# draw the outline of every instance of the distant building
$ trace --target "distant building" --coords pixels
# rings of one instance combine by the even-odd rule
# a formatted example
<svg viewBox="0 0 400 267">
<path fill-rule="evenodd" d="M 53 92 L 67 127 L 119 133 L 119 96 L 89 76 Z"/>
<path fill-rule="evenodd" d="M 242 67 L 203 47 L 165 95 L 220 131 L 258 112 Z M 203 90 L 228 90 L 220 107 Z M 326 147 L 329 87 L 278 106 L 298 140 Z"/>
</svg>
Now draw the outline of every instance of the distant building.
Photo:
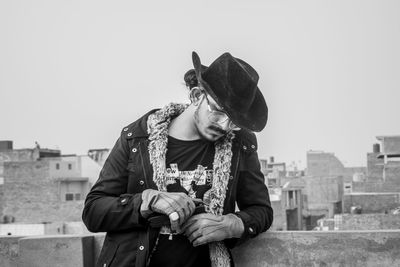
<svg viewBox="0 0 400 267">
<path fill-rule="evenodd" d="M 293 179 L 290 181 L 285 183 L 282 187 L 282 205 L 284 210 L 284 214 L 286 217 L 286 230 L 303 230 L 304 227 L 303 222 L 303 215 L 304 205 L 303 194 L 304 184 L 303 179 L 299 178 L 300 179 Z"/>
<path fill-rule="evenodd" d="M 303 201 L 304 203 L 302 192 L 304 185 L 299 178 L 304 175 L 304 171 L 297 170 L 297 167 L 293 167 L 288 171 L 284 162 L 275 162 L 274 157 L 270 157 L 269 162 L 265 159 L 260 159 L 261 169 L 265 177 L 266 183 L 269 189 L 271 204 L 274 210 L 274 221 L 271 227 L 272 230 L 303 230 L 303 221 L 302 217 L 303 207 Z"/>
<path fill-rule="evenodd" d="M 265 159 L 260 159 L 261 169 L 261 170 L 265 177 L 265 181 L 268 187 L 280 187 L 281 185 L 281 178 L 287 177 L 286 176 L 286 163 L 282 162 L 275 162 L 274 157 L 270 157 L 270 161 L 269 162 Z"/>
<path fill-rule="evenodd" d="M 344 212 L 350 212 L 351 207 L 359 206 L 363 213 L 384 213 L 393 208 L 400 207 L 400 135 L 394 136 L 377 136 L 376 138 L 380 143 L 373 144 L 372 152 L 367 153 L 367 169 L 365 177 L 358 179 L 353 179 L 351 187 L 351 192 L 346 193 L 344 197 Z"/>
<path fill-rule="evenodd" d="M 79 156 L 73 155 L 63 156 L 59 150 L 43 149 L 38 146 L 32 149 L 13 149 L 11 144 L 5 149 L 0 150 L 0 175 L 3 179 L 2 189 L 1 210 L 1 219 L 5 222 L 12 222 L 35 223 L 62 221 L 79 221 L 85 197 L 93 183 L 97 180 L 101 166 L 88 156 Z"/>
<path fill-rule="evenodd" d="M 363 175 L 366 171 L 366 167 L 345 167 L 343 164 L 334 154 L 321 151 L 307 151 L 307 165 L 306 174 L 303 178 L 304 184 L 303 195 L 304 193 L 305 203 L 303 213 L 305 224 L 305 229 L 311 230 L 318 226 L 318 220 L 322 218 L 333 218 L 335 214 L 342 213 L 343 207 L 343 197 L 345 188 L 350 193 L 353 177 L 356 174 Z"/>
<path fill-rule="evenodd" d="M 103 166 L 109 154 L 109 149 L 105 148 L 101 149 L 90 149 L 88 152 L 88 156 L 96 162 L 101 166 Z"/>
</svg>

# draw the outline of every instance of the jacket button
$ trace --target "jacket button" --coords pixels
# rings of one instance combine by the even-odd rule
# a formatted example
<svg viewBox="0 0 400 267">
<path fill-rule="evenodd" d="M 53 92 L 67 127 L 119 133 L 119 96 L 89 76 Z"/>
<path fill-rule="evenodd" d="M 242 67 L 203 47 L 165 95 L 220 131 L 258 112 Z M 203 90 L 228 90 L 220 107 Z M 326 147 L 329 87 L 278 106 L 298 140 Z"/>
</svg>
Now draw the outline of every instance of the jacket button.
<svg viewBox="0 0 400 267">
<path fill-rule="evenodd" d="M 144 185 L 144 181 L 142 180 L 140 180 L 139 184 L 143 186 Z"/>
<path fill-rule="evenodd" d="M 249 227 L 248 230 L 251 234 L 255 232 L 254 231 L 252 227 Z"/>
<path fill-rule="evenodd" d="M 132 150 L 133 153 L 136 153 L 137 151 L 136 147 L 135 149 L 134 147 Z"/>
<path fill-rule="evenodd" d="M 140 246 L 139 249 L 139 250 L 143 251 L 141 250 L 144 250 L 144 246 Z"/>
<path fill-rule="evenodd" d="M 127 135 L 128 137 L 132 136 L 132 133 L 128 133 Z"/>
<path fill-rule="evenodd" d="M 245 146 L 242 147 L 244 148 L 242 149 L 247 150 L 247 147 Z"/>
<path fill-rule="evenodd" d="M 255 149 L 255 145 L 251 145 L 251 148 Z"/>
<path fill-rule="evenodd" d="M 127 127 L 122 130 L 124 131 L 128 131 L 128 127 Z"/>
</svg>

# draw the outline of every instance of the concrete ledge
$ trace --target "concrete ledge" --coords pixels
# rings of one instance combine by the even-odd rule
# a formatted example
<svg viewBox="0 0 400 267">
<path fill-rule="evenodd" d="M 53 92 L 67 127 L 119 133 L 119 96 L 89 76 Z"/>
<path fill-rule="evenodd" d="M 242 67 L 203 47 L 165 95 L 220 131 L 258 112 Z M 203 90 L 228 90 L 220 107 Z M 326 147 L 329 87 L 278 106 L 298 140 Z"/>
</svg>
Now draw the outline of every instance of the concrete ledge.
<svg viewBox="0 0 400 267">
<path fill-rule="evenodd" d="M 297 231 L 267 232 L 233 250 L 234 259 L 237 267 L 280 266 L 328 266 L 337 267 L 341 266 L 364 267 L 374 266 L 385 267 L 400 266 L 400 230 L 375 230 L 373 231 Z M 92 267 L 100 252 L 104 238 L 104 234 L 93 234 L 89 235 L 69 235 L 22 237 L 0 237 L 0 267 L 19 267 Z"/>
<path fill-rule="evenodd" d="M 3 236 L 5 237 L 0 237 L 0 266 L 5 267 L 16 267 L 18 258 L 19 248 L 18 241 L 23 237 L 21 236 Z"/>
<path fill-rule="evenodd" d="M 235 249 L 233 252 L 235 261 L 237 267 L 246 266 L 252 266 L 256 267 L 260 266 L 350 266 L 354 267 L 379 266 L 400 266 L 400 230 L 389 230 L 387 231 L 342 231 L 320 232 L 313 231 L 279 232 L 271 232 L 265 233 Z"/>
<path fill-rule="evenodd" d="M 93 245 L 93 236 L 64 235 L 64 236 L 56 235 L 58 236 L 41 236 L 21 238 L 19 241 L 19 255 L 18 266 L 21 267 L 89 267 L 94 266 Z"/>
</svg>

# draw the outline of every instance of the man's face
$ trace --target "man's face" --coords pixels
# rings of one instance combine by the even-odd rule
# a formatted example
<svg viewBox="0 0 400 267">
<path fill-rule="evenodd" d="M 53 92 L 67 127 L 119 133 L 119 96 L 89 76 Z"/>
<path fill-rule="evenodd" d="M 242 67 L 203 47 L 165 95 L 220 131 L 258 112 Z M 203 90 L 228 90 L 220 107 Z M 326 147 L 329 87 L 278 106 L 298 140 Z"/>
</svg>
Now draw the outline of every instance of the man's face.
<svg viewBox="0 0 400 267">
<path fill-rule="evenodd" d="M 224 122 L 220 123 L 211 121 L 209 116 L 213 117 L 212 111 L 220 111 L 222 110 L 215 101 L 212 97 L 203 93 L 200 100 L 196 110 L 194 114 L 194 118 L 196 127 L 199 134 L 202 139 L 210 141 L 215 141 L 227 134 L 231 130 L 229 126 L 230 122 L 230 119 L 228 119 Z"/>
</svg>

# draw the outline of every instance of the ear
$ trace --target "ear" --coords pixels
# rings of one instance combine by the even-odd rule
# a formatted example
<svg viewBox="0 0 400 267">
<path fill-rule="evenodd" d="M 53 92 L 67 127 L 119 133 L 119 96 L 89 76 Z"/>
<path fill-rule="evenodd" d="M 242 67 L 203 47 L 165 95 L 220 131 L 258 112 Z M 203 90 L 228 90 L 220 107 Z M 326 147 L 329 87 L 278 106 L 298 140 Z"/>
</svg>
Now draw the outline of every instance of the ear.
<svg viewBox="0 0 400 267">
<path fill-rule="evenodd" d="M 196 106 L 200 103 L 201 97 L 203 93 L 199 87 L 194 87 L 190 90 L 189 94 L 189 98 L 192 104 Z"/>
</svg>

